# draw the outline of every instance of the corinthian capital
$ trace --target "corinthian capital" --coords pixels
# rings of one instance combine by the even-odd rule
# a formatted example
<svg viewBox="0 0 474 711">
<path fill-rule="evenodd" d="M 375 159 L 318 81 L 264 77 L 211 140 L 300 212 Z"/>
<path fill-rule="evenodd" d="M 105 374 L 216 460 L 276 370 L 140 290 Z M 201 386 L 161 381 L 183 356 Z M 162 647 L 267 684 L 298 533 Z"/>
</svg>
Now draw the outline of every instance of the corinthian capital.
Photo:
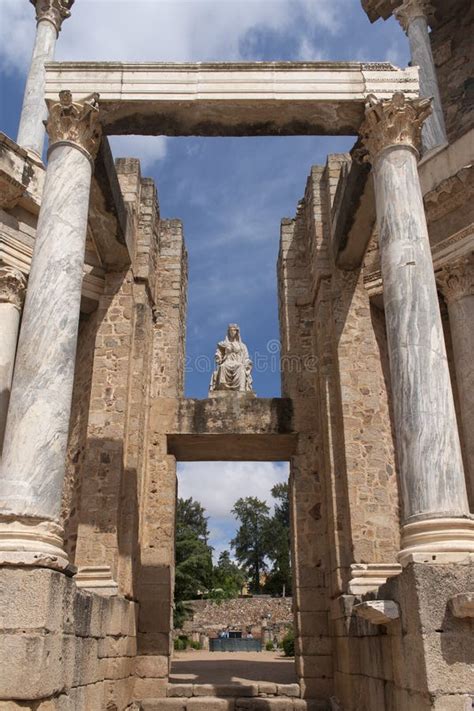
<svg viewBox="0 0 474 711">
<path fill-rule="evenodd" d="M 26 279 L 21 271 L 13 267 L 2 265 L 0 268 L 0 303 L 11 303 L 19 309 L 22 308 L 26 287 Z"/>
<path fill-rule="evenodd" d="M 55 27 L 58 34 L 60 31 L 63 20 L 69 17 L 71 13 L 70 10 L 75 0 L 29 0 L 35 6 L 36 12 L 36 19 L 38 23 L 44 20 L 51 22 Z"/>
<path fill-rule="evenodd" d="M 455 261 L 444 266 L 437 275 L 437 282 L 447 304 L 449 304 L 468 296 L 474 295 L 474 262 L 472 258 L 468 257 L 463 257 Z"/>
<path fill-rule="evenodd" d="M 397 91 L 390 100 L 379 100 L 373 95 L 367 96 L 365 118 L 361 126 L 360 133 L 362 143 L 368 154 L 367 158 L 373 163 L 380 151 L 391 146 L 408 146 L 417 151 L 421 138 L 421 132 L 423 121 L 431 112 L 431 100 L 419 98 L 413 99 L 407 99 L 403 93 Z"/>
<path fill-rule="evenodd" d="M 406 0 L 394 11 L 394 15 L 399 22 L 405 32 L 408 32 L 409 25 L 415 18 L 420 17 L 428 18 L 430 16 L 434 14 L 434 9 L 430 0 Z"/>
<path fill-rule="evenodd" d="M 92 158 L 96 156 L 100 143 L 102 133 L 99 118 L 99 94 L 93 94 L 80 102 L 73 102 L 71 91 L 64 90 L 59 93 L 59 102 L 54 104 L 50 107 L 48 119 L 45 123 L 50 142 L 50 150 L 55 143 L 62 142 L 72 143 L 85 152 Z"/>
</svg>

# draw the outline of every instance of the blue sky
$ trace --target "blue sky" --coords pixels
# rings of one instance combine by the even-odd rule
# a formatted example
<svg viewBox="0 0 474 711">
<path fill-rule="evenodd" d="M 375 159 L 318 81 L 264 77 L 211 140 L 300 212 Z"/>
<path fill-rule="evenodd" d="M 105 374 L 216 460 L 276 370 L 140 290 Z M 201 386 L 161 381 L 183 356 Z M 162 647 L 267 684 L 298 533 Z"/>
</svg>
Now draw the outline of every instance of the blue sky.
<svg viewBox="0 0 474 711">
<path fill-rule="evenodd" d="M 156 179 L 162 216 L 182 218 L 189 257 L 189 305 L 187 331 L 187 354 L 191 368 L 186 377 L 186 395 L 205 398 L 210 374 L 196 370 L 196 357 L 203 355 L 212 358 L 216 342 L 222 338 L 229 322 L 238 322 L 251 354 L 268 352 L 268 344 L 279 340 L 276 289 L 276 268 L 280 218 L 293 216 L 312 164 L 324 164 L 326 154 L 348 150 L 354 142 L 354 137 L 212 138 L 119 137 L 111 140 L 115 156 L 135 156 L 142 159 L 142 174 Z M 357 0 L 237 0 L 76 0 L 70 19 L 64 22 L 57 46 L 56 60 L 177 61 L 347 60 L 388 61 L 405 67 L 409 59 L 407 39 L 394 19 L 371 25 Z M 286 477 L 286 465 L 254 463 L 214 464 L 180 465 L 180 494 L 198 496 L 209 512 L 213 543 L 219 552 L 234 533 L 229 492 L 266 497 L 273 483 Z M 35 28 L 34 10 L 28 0 L 0 0 L 0 130 L 15 138 Z M 280 374 L 273 368 L 254 374 L 254 386 L 259 397 L 279 396 Z"/>
</svg>

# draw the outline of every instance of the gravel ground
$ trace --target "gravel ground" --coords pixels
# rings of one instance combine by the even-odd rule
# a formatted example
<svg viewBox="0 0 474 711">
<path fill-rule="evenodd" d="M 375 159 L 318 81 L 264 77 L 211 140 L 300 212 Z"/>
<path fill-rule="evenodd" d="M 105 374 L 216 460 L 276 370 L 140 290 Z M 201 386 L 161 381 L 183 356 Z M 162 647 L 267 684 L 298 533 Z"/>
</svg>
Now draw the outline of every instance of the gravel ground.
<svg viewBox="0 0 474 711">
<path fill-rule="evenodd" d="M 190 650 L 185 652 L 175 652 L 173 656 L 170 679 L 171 683 L 205 683 L 224 684 L 265 681 L 285 684 L 297 682 L 294 659 L 285 658 L 281 652 L 269 652 L 263 651 L 259 653 L 233 652 L 212 652 L 197 650 Z"/>
</svg>

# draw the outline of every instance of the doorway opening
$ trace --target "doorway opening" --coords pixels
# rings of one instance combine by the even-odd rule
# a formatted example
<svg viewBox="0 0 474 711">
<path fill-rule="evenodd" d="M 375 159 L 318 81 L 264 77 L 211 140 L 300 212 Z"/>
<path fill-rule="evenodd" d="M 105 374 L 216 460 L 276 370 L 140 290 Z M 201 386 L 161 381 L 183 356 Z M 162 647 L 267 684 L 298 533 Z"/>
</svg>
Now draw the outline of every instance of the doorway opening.
<svg viewBox="0 0 474 711">
<path fill-rule="evenodd" d="M 290 511 L 288 484 L 289 462 L 201 461 L 179 463 L 175 561 L 174 651 L 170 677 L 170 684 L 225 684 L 241 686 L 259 684 L 291 684 L 297 681 L 294 659 L 294 626 L 293 622 Z"/>
</svg>

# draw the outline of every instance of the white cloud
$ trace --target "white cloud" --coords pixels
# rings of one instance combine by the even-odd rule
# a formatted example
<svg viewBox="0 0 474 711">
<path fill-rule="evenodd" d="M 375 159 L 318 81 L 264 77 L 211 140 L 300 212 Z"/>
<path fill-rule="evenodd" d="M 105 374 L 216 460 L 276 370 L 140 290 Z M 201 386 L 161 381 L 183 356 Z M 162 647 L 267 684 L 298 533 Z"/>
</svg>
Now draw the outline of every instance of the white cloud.
<svg viewBox="0 0 474 711">
<path fill-rule="evenodd" d="M 209 518 L 210 543 L 214 548 L 213 556 L 216 561 L 222 551 L 230 548 L 229 542 L 236 532 L 236 521 L 231 513 L 231 509 L 239 497 L 253 496 L 266 501 L 271 508 L 273 501 L 270 491 L 274 484 L 288 481 L 289 465 L 285 462 L 194 462 L 192 463 L 178 463 L 178 496 L 182 498 L 192 497 L 203 505 Z"/>
<path fill-rule="evenodd" d="M 163 136 L 145 136 L 125 135 L 123 136 L 112 136 L 109 140 L 114 157 L 131 157 L 140 159 L 142 173 L 144 174 L 152 168 L 155 162 L 164 158 L 167 151 L 167 138 Z"/>
<path fill-rule="evenodd" d="M 299 36 L 304 25 L 332 34 L 339 28 L 342 7 L 348 0 L 109 0 L 82 0 L 73 6 L 71 18 L 64 22 L 56 53 L 57 60 L 159 61 L 234 60 L 241 58 L 241 44 L 250 31 L 257 29 Z M 2 69 L 26 71 L 32 47 L 35 25 L 33 8 L 24 0 L 0 0 L 2 19 L 0 34 L 0 65 Z"/>
<path fill-rule="evenodd" d="M 260 462 L 194 462 L 192 463 L 179 463 L 178 468 L 178 492 L 180 497 L 185 498 L 191 497 L 199 501 L 205 508 L 209 516 L 227 520 L 234 520 L 230 512 L 235 502 L 239 497 L 252 496 L 266 500 L 270 506 L 272 501 L 270 490 L 275 483 L 287 481 L 288 477 L 288 463 Z"/>
</svg>

